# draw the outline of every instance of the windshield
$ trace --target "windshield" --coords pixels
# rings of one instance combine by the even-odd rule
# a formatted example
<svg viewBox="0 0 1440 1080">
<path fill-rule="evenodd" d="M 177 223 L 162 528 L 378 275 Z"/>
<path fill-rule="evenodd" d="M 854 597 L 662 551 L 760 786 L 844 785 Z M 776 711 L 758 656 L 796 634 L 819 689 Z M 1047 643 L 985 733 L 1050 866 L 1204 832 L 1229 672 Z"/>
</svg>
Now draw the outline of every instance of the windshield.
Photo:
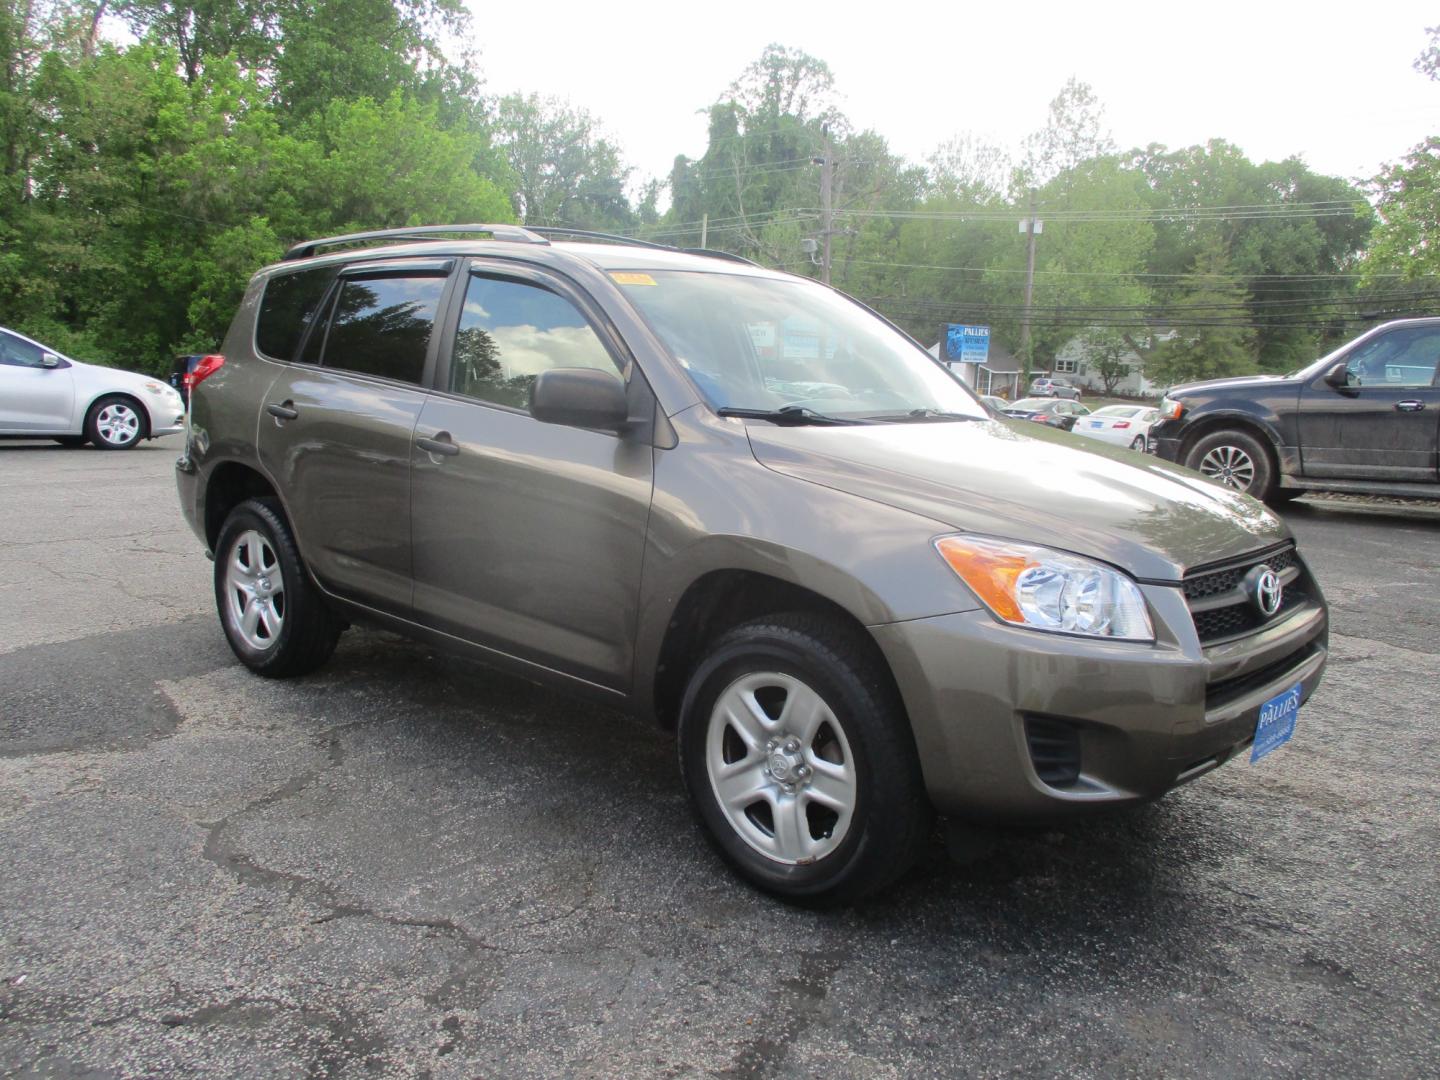
<svg viewBox="0 0 1440 1080">
<path fill-rule="evenodd" d="M 1037 398 L 1025 398 L 1006 407 L 1011 411 L 1042 411 L 1053 406 L 1055 403 L 1049 399 Z"/>
<path fill-rule="evenodd" d="M 912 342 L 855 303 L 828 289 L 810 282 L 705 272 L 659 271 L 616 273 L 612 276 L 687 373 L 711 408 L 771 411 L 796 406 L 832 417 L 903 419 L 913 414 L 985 418 L 989 415 L 961 383 Z"/>
</svg>

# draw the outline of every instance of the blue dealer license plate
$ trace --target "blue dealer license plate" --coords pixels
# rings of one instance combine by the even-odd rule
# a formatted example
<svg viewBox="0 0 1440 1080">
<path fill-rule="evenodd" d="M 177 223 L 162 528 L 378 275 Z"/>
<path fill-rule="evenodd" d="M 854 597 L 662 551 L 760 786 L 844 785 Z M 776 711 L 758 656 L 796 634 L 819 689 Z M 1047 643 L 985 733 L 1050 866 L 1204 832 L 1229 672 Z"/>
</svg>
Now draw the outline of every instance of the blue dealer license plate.
<svg viewBox="0 0 1440 1080">
<path fill-rule="evenodd" d="M 1290 740 L 1293 734 L 1302 696 L 1302 684 L 1298 683 L 1287 690 L 1263 703 L 1258 716 L 1250 762 L 1254 763 Z"/>
</svg>

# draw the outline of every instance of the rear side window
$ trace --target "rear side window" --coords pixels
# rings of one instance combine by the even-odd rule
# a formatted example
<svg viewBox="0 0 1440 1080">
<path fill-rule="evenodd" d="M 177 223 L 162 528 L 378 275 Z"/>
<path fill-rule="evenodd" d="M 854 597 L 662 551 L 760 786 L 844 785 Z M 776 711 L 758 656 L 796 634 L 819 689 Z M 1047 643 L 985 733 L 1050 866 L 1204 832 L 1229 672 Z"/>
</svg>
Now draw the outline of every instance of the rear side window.
<svg viewBox="0 0 1440 1080">
<path fill-rule="evenodd" d="M 261 353 L 272 358 L 287 361 L 292 358 L 309 323 L 313 319 L 335 272 L 331 266 L 273 276 L 267 283 L 261 299 L 256 331 L 256 343 Z"/>
<path fill-rule="evenodd" d="M 437 309 L 448 278 L 444 273 L 424 275 L 379 276 L 343 280 L 338 294 L 324 348 L 322 366 L 418 384 L 422 381 L 426 356 Z"/>
</svg>

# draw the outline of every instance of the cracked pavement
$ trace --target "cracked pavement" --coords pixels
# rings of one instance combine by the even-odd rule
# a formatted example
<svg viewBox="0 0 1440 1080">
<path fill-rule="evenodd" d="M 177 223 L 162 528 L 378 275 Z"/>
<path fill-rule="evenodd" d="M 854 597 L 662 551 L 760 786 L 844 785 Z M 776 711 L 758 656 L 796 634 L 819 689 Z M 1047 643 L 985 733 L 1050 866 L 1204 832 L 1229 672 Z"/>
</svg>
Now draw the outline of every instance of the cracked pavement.
<svg viewBox="0 0 1440 1080">
<path fill-rule="evenodd" d="M 347 633 L 332 663 L 312 677 L 277 684 L 250 675 L 233 661 L 213 616 L 208 564 L 174 506 L 172 437 L 121 455 L 0 442 L 0 996 L 0 1074 L 19 1076 L 553 1076 L 1280 1075 L 1431 1075 L 1440 1044 L 1440 780 L 1436 772 L 1440 674 L 1440 511 L 1303 500 L 1285 511 L 1335 610 L 1332 666 L 1290 744 L 1255 766 L 1233 763 L 1141 811 L 1040 831 L 1002 833 L 996 853 L 966 869 L 933 856 L 895 888 L 865 905 L 826 914 L 790 908 L 753 892 L 728 874 L 691 823 L 669 740 L 635 721 L 371 630 Z"/>
</svg>

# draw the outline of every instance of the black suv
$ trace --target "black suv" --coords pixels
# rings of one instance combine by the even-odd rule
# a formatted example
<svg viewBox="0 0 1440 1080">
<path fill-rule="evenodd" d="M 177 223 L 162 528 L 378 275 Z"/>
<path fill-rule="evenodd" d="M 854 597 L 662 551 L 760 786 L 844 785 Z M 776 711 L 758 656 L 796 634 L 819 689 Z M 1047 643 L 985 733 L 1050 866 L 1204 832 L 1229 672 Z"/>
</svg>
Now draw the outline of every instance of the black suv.
<svg viewBox="0 0 1440 1080">
<path fill-rule="evenodd" d="M 1161 405 L 1162 419 L 1152 428 L 1151 438 L 1160 457 L 1189 466 L 1229 486 L 1272 502 L 1282 502 L 1313 489 L 1440 498 L 1440 381 L 1440 318 L 1395 320 L 1375 328 L 1305 368 L 1282 376 L 1256 376 L 1173 387 Z"/>
</svg>

